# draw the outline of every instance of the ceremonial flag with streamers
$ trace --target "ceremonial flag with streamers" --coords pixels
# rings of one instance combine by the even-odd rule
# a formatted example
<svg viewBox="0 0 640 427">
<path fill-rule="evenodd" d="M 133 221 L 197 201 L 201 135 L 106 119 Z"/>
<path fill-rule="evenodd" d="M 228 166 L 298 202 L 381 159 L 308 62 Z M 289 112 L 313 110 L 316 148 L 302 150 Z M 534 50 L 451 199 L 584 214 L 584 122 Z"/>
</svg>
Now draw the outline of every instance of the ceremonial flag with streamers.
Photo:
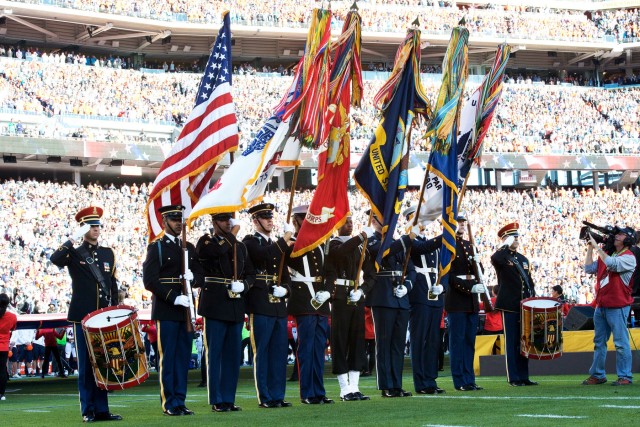
<svg viewBox="0 0 640 427">
<path fill-rule="evenodd" d="M 292 166 L 299 162 L 300 138 L 308 138 L 308 129 L 314 128 L 314 117 L 317 112 L 312 106 L 327 105 L 322 99 L 327 93 L 312 86 L 322 84 L 324 72 L 320 69 L 327 66 L 324 57 L 330 38 L 330 12 L 313 10 L 314 19 L 310 28 L 304 57 L 299 61 L 292 84 L 276 107 L 273 114 L 262 127 L 244 152 L 230 166 L 212 188 L 210 192 L 201 198 L 189 217 L 190 222 L 203 215 L 224 212 L 234 212 L 262 199 L 265 190 L 273 175 L 277 166 Z M 303 124 L 307 126 L 304 131 L 300 128 Z M 307 117 L 308 122 L 303 122 L 302 117 Z M 315 63 L 319 69 L 312 69 Z"/>
<path fill-rule="evenodd" d="M 209 189 L 209 183 L 219 160 L 227 153 L 237 150 L 239 137 L 235 109 L 231 93 L 232 74 L 231 65 L 231 39 L 229 15 L 226 11 L 223 15 L 223 25 L 218 34 L 198 90 L 194 108 L 172 149 L 162 165 L 155 180 L 146 208 L 149 227 L 149 240 L 154 240 L 163 234 L 162 218 L 157 209 L 165 205 L 178 204 L 185 206 L 185 216 L 189 215 L 193 206 Z"/>
<path fill-rule="evenodd" d="M 318 156 L 318 183 L 304 221 L 295 241 L 292 256 L 296 257 L 314 249 L 331 236 L 332 232 L 344 225 L 349 209 L 349 203 L 347 191 L 350 165 L 350 106 L 360 106 L 362 94 L 362 80 L 360 56 L 361 46 L 361 18 L 357 11 L 350 11 L 346 17 L 341 36 L 334 45 L 335 53 L 330 84 L 330 104 L 325 116 L 326 123 L 323 128 L 330 129 L 327 141 L 322 141 L 321 150 Z"/>
<path fill-rule="evenodd" d="M 457 150 L 457 139 L 459 124 L 460 105 L 462 104 L 462 96 L 468 72 L 468 29 L 458 26 L 453 29 L 451 39 L 443 63 L 443 80 L 434 110 L 434 117 L 425 134 L 425 138 L 430 139 L 432 148 L 428 163 L 427 170 L 437 177 L 439 181 L 430 184 L 442 186 L 442 223 L 443 227 L 442 244 L 439 261 L 439 279 L 441 284 L 448 284 L 449 273 L 452 261 L 455 257 L 456 249 L 455 233 L 457 226 L 458 171 Z"/>
<path fill-rule="evenodd" d="M 510 48 L 507 44 L 502 44 L 498 48 L 493 66 L 479 87 L 465 99 L 460 116 L 459 128 L 457 141 L 458 177 L 457 182 L 458 190 L 462 189 L 469 175 L 473 163 L 478 161 L 482 153 L 483 140 L 489 128 L 496 107 L 499 101 L 502 90 L 504 72 L 509 58 Z M 444 189 L 440 179 L 432 170 L 428 170 L 425 180 L 426 185 L 418 220 L 420 224 L 426 225 L 437 219 L 442 213 L 442 204 L 443 198 L 442 193 Z M 460 205 L 461 196 L 457 204 Z"/>
<path fill-rule="evenodd" d="M 369 201 L 373 212 L 381 220 L 383 237 L 380 250 L 375 261 L 378 269 L 384 256 L 388 254 L 408 182 L 407 168 L 409 161 L 410 131 L 415 115 L 431 115 L 430 105 L 420 81 L 420 31 L 412 27 L 397 51 L 393 70 L 390 77 L 375 97 L 374 102 L 377 108 L 381 110 L 382 116 L 369 145 L 366 149 L 354 173 L 354 177 L 358 188 Z"/>
</svg>

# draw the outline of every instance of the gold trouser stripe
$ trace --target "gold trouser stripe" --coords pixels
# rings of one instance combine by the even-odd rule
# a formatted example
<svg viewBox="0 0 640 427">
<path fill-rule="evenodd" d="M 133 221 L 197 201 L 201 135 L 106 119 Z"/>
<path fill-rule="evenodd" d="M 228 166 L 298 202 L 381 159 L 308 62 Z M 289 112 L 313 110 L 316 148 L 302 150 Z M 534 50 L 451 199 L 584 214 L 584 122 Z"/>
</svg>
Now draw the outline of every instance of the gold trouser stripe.
<svg viewBox="0 0 640 427">
<path fill-rule="evenodd" d="M 163 411 L 167 411 L 166 404 L 166 399 L 164 391 L 164 387 L 162 379 L 163 377 L 163 367 L 164 357 L 162 346 L 160 323 L 160 321 L 156 319 L 157 337 L 158 335 L 157 346 L 159 355 L 156 355 L 156 363 L 159 374 L 160 391 L 161 399 L 161 404 Z"/>
<path fill-rule="evenodd" d="M 258 403 L 261 404 L 259 391 L 258 387 L 257 374 L 258 367 L 257 366 L 257 348 L 255 340 L 254 330 L 254 314 L 250 312 L 249 316 L 250 336 L 250 342 L 252 347 L 253 353 L 253 366 L 254 382 Z"/>
</svg>

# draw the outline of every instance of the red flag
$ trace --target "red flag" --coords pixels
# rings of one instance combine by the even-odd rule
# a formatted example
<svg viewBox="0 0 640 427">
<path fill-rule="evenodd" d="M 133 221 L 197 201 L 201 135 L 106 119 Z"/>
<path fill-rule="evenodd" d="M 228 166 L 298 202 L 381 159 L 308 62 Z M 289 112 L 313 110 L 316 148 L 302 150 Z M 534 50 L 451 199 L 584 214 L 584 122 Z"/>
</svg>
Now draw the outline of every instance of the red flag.
<svg viewBox="0 0 640 427">
<path fill-rule="evenodd" d="M 349 114 L 351 105 L 359 105 L 362 92 L 362 83 L 360 57 L 361 35 L 361 17 L 353 10 L 347 16 L 341 37 L 337 40 L 336 58 L 331 77 L 331 104 L 325 117 L 326 123 L 330 125 L 329 135 L 318 157 L 318 183 L 304 221 L 295 242 L 292 257 L 300 256 L 318 246 L 332 235 L 334 231 L 343 225 L 349 212 L 349 203 L 347 191 L 350 165 L 350 123 Z"/>
<path fill-rule="evenodd" d="M 147 215 L 149 227 L 150 241 L 154 240 L 163 233 L 162 219 L 157 209 L 162 206 L 172 204 L 185 205 L 185 219 L 190 213 L 193 205 L 205 194 L 209 191 L 209 183 L 219 160 L 227 153 L 237 150 L 239 138 L 234 104 L 231 93 L 231 39 L 229 14 L 225 12 L 223 17 L 224 22 L 215 42 L 197 94 L 195 106 L 190 114 L 187 122 L 168 156 L 160 168 L 147 204 Z"/>
</svg>

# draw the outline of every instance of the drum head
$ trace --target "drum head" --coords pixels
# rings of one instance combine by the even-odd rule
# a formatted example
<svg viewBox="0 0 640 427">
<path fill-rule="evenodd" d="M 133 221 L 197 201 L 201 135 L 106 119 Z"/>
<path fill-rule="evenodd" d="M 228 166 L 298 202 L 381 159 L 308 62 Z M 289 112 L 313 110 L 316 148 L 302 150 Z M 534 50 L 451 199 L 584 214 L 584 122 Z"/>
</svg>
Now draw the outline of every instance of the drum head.
<svg viewBox="0 0 640 427">
<path fill-rule="evenodd" d="M 558 301 L 551 299 L 539 299 L 530 299 L 522 302 L 523 307 L 539 308 L 543 309 L 556 307 L 560 304 Z"/>
<path fill-rule="evenodd" d="M 120 308 L 116 308 L 96 313 L 84 321 L 84 325 L 89 328 L 96 328 L 101 329 L 113 325 L 117 325 L 124 320 L 127 321 L 129 316 L 133 311 L 129 309 Z"/>
</svg>

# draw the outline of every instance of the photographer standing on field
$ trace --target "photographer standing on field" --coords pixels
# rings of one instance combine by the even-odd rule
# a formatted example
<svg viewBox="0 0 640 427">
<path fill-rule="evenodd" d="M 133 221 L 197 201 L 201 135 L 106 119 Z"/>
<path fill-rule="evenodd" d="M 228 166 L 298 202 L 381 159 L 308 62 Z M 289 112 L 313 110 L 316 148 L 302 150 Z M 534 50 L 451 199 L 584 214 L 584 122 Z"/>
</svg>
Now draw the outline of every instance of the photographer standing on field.
<svg viewBox="0 0 640 427">
<path fill-rule="evenodd" d="M 588 274 L 596 274 L 596 307 L 594 315 L 594 358 L 590 371 L 590 377 L 583 381 L 582 385 L 594 385 L 606 383 L 605 362 L 607 350 L 607 342 L 612 332 L 616 351 L 616 367 L 618 378 L 612 385 L 616 386 L 632 384 L 632 360 L 627 321 L 633 299 L 631 295 L 631 279 L 636 266 L 636 259 L 630 248 L 636 242 L 636 235 L 632 228 L 626 227 L 621 229 L 615 228 L 612 233 L 613 241 L 613 250 L 608 254 L 599 246 L 590 233 L 584 271 Z M 594 249 L 597 253 L 598 257 L 597 261 L 593 261 L 593 255 Z"/>
</svg>

